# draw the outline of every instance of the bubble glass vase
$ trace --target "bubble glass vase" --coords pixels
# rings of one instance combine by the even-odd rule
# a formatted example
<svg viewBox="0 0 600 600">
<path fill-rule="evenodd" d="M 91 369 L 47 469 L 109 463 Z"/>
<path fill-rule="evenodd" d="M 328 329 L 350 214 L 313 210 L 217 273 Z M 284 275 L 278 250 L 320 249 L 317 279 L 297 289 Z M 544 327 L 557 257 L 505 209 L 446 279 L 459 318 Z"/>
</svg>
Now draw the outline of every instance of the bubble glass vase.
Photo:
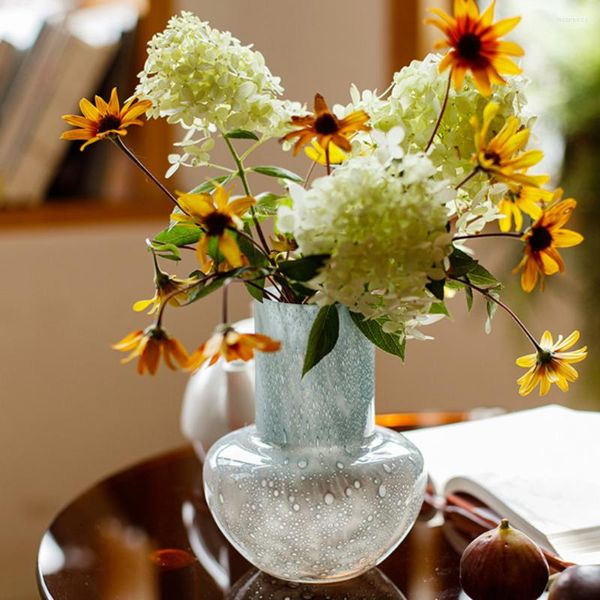
<svg viewBox="0 0 600 600">
<path fill-rule="evenodd" d="M 266 300 L 255 305 L 256 330 L 282 342 L 282 349 L 276 353 L 256 353 L 256 424 L 223 436 L 209 451 L 204 466 L 204 485 L 208 504 L 217 524 L 236 549 L 256 567 L 278 578 L 304 583 L 341 581 L 360 575 L 379 563 L 397 547 L 412 527 L 422 504 L 426 482 L 422 456 L 414 445 L 397 433 L 374 425 L 374 348 L 355 326 L 347 310 L 339 306 L 340 333 L 335 349 L 302 378 L 302 368 L 310 330 L 319 309 L 315 306 L 278 303 Z"/>
</svg>

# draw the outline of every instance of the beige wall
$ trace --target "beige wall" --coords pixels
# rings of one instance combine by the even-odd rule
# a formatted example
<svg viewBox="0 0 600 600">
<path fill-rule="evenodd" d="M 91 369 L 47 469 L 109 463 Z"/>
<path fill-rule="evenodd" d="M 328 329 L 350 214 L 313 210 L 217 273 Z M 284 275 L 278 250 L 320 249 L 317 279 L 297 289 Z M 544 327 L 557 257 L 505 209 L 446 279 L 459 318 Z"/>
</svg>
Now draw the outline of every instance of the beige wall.
<svg viewBox="0 0 600 600">
<path fill-rule="evenodd" d="M 0 600 L 35 599 L 33 568 L 38 541 L 45 527 L 64 503 L 101 477 L 136 460 L 181 443 L 177 422 L 185 376 L 162 371 L 157 378 L 139 378 L 131 365 L 124 368 L 108 345 L 132 329 L 145 326 L 147 319 L 130 311 L 132 301 L 151 295 L 151 268 L 142 240 L 160 227 L 158 223 L 1 232 L 0 269 L 3 281 L 0 297 L 0 319 L 3 341 L 0 360 Z M 187 0 L 181 4 L 263 50 L 274 73 L 282 75 L 290 97 L 308 101 L 317 89 L 333 101 L 345 100 L 350 82 L 382 89 L 386 84 L 386 4 L 383 0 L 271 1 L 264 0 Z M 410 344 L 406 366 L 389 357 L 378 357 L 378 407 L 380 411 L 458 408 L 480 405 L 528 406 L 538 402 L 537 398 L 524 402 L 517 397 L 514 382 L 519 372 L 511 360 L 527 346 L 501 315 L 492 337 L 484 337 L 481 318 L 467 320 L 461 316 L 436 328 L 436 342 Z M 217 297 L 169 316 L 168 326 L 191 346 L 205 338 L 217 317 Z M 570 312 L 557 297 L 548 297 L 549 306 L 564 319 Z M 234 317 L 246 314 L 247 298 L 235 298 Z M 534 329 L 540 331 L 548 320 L 532 313 Z M 328 52 L 323 51 L 323 38 L 329 39 Z M 189 184 L 202 175 L 188 175 Z"/>
</svg>

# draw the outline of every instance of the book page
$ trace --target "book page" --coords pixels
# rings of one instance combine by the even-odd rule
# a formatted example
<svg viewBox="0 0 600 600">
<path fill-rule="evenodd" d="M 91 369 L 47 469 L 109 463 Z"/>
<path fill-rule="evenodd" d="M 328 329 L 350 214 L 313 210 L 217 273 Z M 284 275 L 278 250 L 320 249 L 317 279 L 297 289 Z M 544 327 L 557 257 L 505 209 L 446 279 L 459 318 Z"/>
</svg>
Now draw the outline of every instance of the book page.
<svg viewBox="0 0 600 600">
<path fill-rule="evenodd" d="M 535 529 L 543 533 L 558 553 L 569 561 L 577 553 L 579 563 L 582 556 L 600 548 L 600 413 L 574 411 L 555 405 L 540 408 L 482 420 L 410 432 L 405 435 L 420 448 L 425 458 L 426 466 L 440 493 L 444 489 L 449 480 L 455 477 L 469 479 L 489 493 Z M 588 541 L 574 543 L 574 537 Z M 456 480 L 451 487 L 458 492 Z"/>
</svg>

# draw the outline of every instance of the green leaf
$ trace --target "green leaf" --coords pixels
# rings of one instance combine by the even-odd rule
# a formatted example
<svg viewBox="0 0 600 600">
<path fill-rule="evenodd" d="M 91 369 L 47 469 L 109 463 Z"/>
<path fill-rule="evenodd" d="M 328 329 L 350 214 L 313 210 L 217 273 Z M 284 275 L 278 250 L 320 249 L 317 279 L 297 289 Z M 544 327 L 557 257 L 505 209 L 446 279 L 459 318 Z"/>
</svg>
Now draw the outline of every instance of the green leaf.
<svg viewBox="0 0 600 600">
<path fill-rule="evenodd" d="M 339 334 L 339 317 L 337 305 L 329 305 L 321 308 L 311 328 L 308 341 L 303 368 L 302 377 L 306 374 L 328 354 L 332 351 L 336 344 Z"/>
<path fill-rule="evenodd" d="M 493 288 L 501 288 L 502 284 L 488 271 L 481 265 L 477 264 L 467 275 L 468 281 L 474 285 L 488 289 Z"/>
<path fill-rule="evenodd" d="M 485 333 L 490 334 L 492 330 L 492 321 L 497 311 L 498 307 L 496 303 L 489 299 L 488 298 L 486 304 L 487 318 L 485 324 Z M 491 296 L 497 299 L 500 298 L 498 294 L 493 292 L 489 292 Z"/>
<path fill-rule="evenodd" d="M 329 257 L 329 254 L 321 254 L 317 255 L 310 255 L 294 260 L 281 261 L 278 265 L 278 269 L 281 274 L 294 281 L 303 282 L 308 281 L 314 278 L 324 266 Z"/>
<path fill-rule="evenodd" d="M 373 319 L 369 320 L 364 318 L 363 314 L 351 312 L 350 314 L 353 321 L 360 331 L 375 345 L 386 352 L 399 357 L 404 361 L 405 353 L 405 349 L 406 341 L 404 337 L 399 335 L 385 332 L 382 325 L 379 321 Z"/>
<path fill-rule="evenodd" d="M 429 312 L 429 314 L 442 314 L 450 318 L 450 314 L 444 302 L 439 302 L 431 305 Z"/>
<path fill-rule="evenodd" d="M 264 299 L 264 295 L 262 290 L 264 289 L 265 278 L 264 277 L 253 281 L 253 285 L 246 282 L 244 285 L 251 296 L 258 301 L 262 303 Z M 254 286 L 259 286 L 258 288 Z"/>
<path fill-rule="evenodd" d="M 425 287 L 439 300 L 444 301 L 444 289 L 446 281 L 443 279 L 441 280 L 431 280 Z"/>
<path fill-rule="evenodd" d="M 274 216 L 277 212 L 278 207 L 279 209 L 280 200 L 286 196 L 283 196 L 268 192 L 264 192 L 256 196 L 256 201 L 255 210 L 257 214 L 265 216 Z"/>
<path fill-rule="evenodd" d="M 251 242 L 245 237 L 241 235 L 237 235 L 236 238 L 237 243 L 241 251 L 248 259 L 252 266 L 263 266 L 268 263 L 268 261 L 264 254 Z"/>
<path fill-rule="evenodd" d="M 187 304 L 190 304 L 207 296 L 213 292 L 218 290 L 230 276 L 229 274 L 225 274 L 215 279 L 204 285 L 200 285 L 192 289 L 189 295 Z"/>
<path fill-rule="evenodd" d="M 460 291 L 466 288 L 466 284 L 461 281 L 454 280 L 450 279 L 447 279 L 445 285 L 448 289 L 456 291 Z"/>
<path fill-rule="evenodd" d="M 290 180 L 301 184 L 304 180 L 302 177 L 286 169 L 280 167 L 274 166 L 257 166 L 250 169 L 253 171 L 260 174 L 271 177 Z"/>
<path fill-rule="evenodd" d="M 287 283 L 297 297 L 298 301 L 301 303 L 311 297 L 316 293 L 316 290 L 308 288 L 301 283 L 297 282 L 287 282 Z"/>
<path fill-rule="evenodd" d="M 250 139 L 258 141 L 259 140 L 258 136 L 254 133 L 248 130 L 240 129 L 235 129 L 224 135 L 226 138 L 233 139 Z"/>
<path fill-rule="evenodd" d="M 163 244 L 152 242 L 152 247 L 156 255 L 163 258 L 175 261 L 181 261 L 181 254 L 178 247 L 172 244 Z"/>
<path fill-rule="evenodd" d="M 469 313 L 472 309 L 474 297 L 473 296 L 473 289 L 468 286 L 464 286 L 466 300 L 467 306 Z"/>
<path fill-rule="evenodd" d="M 153 242 L 164 244 L 170 244 L 179 247 L 196 243 L 203 236 L 201 229 L 194 225 L 177 224 L 163 230 L 154 237 Z"/>
<path fill-rule="evenodd" d="M 211 179 L 199 185 L 192 189 L 189 193 L 195 194 L 210 193 L 216 188 L 216 185 L 224 185 L 237 174 L 228 175 L 218 176 Z"/>
<path fill-rule="evenodd" d="M 449 274 L 454 277 L 460 277 L 474 270 L 479 262 L 464 252 L 456 248 L 454 248 L 452 253 L 449 258 L 450 262 L 450 269 Z"/>
</svg>

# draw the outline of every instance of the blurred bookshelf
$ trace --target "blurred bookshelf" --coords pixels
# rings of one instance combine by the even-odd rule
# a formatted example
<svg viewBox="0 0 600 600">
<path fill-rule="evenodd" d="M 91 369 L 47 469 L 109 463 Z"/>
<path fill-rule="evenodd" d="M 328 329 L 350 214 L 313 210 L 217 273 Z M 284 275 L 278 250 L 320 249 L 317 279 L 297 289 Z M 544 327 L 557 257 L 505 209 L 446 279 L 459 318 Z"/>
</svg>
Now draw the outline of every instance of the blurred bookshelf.
<svg viewBox="0 0 600 600">
<path fill-rule="evenodd" d="M 169 208 L 159 190 L 120 153 L 109 144 L 97 143 L 80 153 L 78 143 L 58 140 L 60 133 L 69 128 L 59 117 L 66 113 L 78 113 L 77 103 L 81 97 L 93 98 L 95 92 L 107 99 L 114 84 L 119 88 L 121 102 L 135 89 L 137 74 L 145 63 L 147 42 L 156 33 L 163 30 L 168 20 L 179 8 L 176 0 L 18 0 L 0 0 L 0 229 L 50 226 L 87 223 L 124 222 L 165 217 Z M 101 40 L 104 64 L 98 70 L 97 76 L 89 78 L 86 89 L 76 91 L 77 75 L 64 75 L 68 68 L 67 63 L 54 62 L 55 78 L 45 76 L 46 95 L 35 77 L 35 64 L 44 53 L 41 38 L 66 18 L 76 21 L 72 16 L 90 11 L 93 21 L 95 9 L 106 20 L 106 12 L 126 14 L 123 30 L 117 41 Z M 422 58 L 431 48 L 431 33 L 422 24 L 428 6 L 449 9 L 450 0 L 386 0 L 389 18 L 387 63 L 392 73 L 416 58 Z M 160 177 L 167 170 L 166 150 L 174 139 L 173 129 L 162 119 L 149 121 L 143 128 L 131 128 L 125 140 L 153 173 Z M 2 11 L 11 6 L 21 7 L 20 19 L 32 19 L 25 13 L 37 5 L 43 6 L 43 16 L 36 41 L 29 39 L 29 49 L 13 50 Z M 41 177 L 36 164 L 46 169 L 43 187 L 19 197 L 20 183 Z M 12 180 L 12 197 L 6 201 L 6 176 Z M 21 153 L 13 152 L 11 137 L 22 144 Z M 43 122 L 28 119 L 44 108 Z M 128 27 L 127 14 L 136 14 L 134 26 Z M 13 56 L 12 67 L 2 68 L 2 61 L 10 62 L 8 56 Z M 36 82 L 27 86 L 27 69 L 34 72 L 28 79 Z M 37 110 L 26 106 L 32 97 Z M 169 180 L 169 187 L 177 188 L 177 181 Z M 29 100 L 18 89 L 29 90 Z M 88 52 L 88 48 L 78 43 L 76 47 Z"/>
<path fill-rule="evenodd" d="M 164 217 L 170 210 L 164 198 L 126 158 L 109 144 L 95 143 L 83 152 L 79 150 L 80 143 L 59 140 L 60 133 L 69 128 L 59 117 L 66 113 L 78 113 L 78 102 L 81 97 L 93 98 L 95 93 L 107 99 L 116 84 L 122 102 L 132 93 L 146 57 L 146 44 L 153 34 L 162 30 L 175 8 L 170 0 L 6 0 L 0 4 L 0 229 L 136 221 Z M 171 132 L 164 120 L 153 120 L 141 128 L 130 128 L 126 142 L 153 172 L 161 175 L 166 169 L 165 148 L 171 141 Z"/>
</svg>

